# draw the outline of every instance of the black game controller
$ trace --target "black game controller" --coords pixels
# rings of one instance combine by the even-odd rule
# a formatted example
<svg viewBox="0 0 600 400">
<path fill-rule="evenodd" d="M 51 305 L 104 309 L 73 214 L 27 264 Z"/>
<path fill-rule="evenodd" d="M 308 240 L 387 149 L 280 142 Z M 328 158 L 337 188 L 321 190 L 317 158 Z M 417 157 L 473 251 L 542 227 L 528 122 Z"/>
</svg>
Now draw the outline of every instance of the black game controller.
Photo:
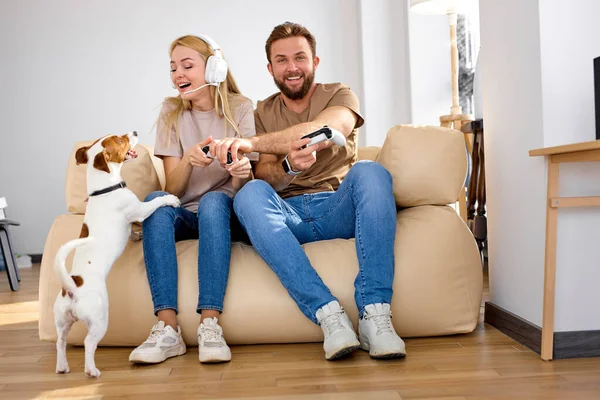
<svg viewBox="0 0 600 400">
<path fill-rule="evenodd" d="M 209 145 L 205 145 L 207 146 L 202 147 L 202 151 L 210 158 L 216 159 L 216 157 L 210 154 L 210 149 Z M 227 154 L 227 161 L 226 165 L 230 165 L 233 164 L 233 161 L 232 157 L 231 152 L 228 151 Z"/>
</svg>

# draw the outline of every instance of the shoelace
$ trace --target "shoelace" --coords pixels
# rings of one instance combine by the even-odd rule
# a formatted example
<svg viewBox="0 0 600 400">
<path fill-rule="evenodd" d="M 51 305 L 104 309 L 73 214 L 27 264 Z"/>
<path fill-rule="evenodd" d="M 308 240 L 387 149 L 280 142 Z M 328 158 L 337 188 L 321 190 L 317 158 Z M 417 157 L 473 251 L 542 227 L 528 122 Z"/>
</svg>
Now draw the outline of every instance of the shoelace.
<svg viewBox="0 0 600 400">
<path fill-rule="evenodd" d="M 373 319 L 377 328 L 377 335 L 388 333 L 393 333 L 393 327 L 391 321 L 391 314 L 375 314 L 377 315 L 372 315 L 367 318 Z"/>
<path fill-rule="evenodd" d="M 156 343 L 165 333 L 166 335 L 166 331 L 164 328 L 162 329 L 157 326 L 154 326 L 147 340 L 146 339 L 146 343 Z"/>
<path fill-rule="evenodd" d="M 203 338 L 205 342 L 221 342 L 221 335 L 219 331 L 214 327 L 208 326 L 204 326 L 203 330 L 201 331 L 202 335 L 202 339 Z"/>
<path fill-rule="evenodd" d="M 344 329 L 344 327 L 341 322 L 340 316 L 343 314 L 339 313 L 334 313 L 322 320 L 321 325 L 325 326 L 328 332 L 328 334 L 332 334 L 338 330 Z"/>
</svg>

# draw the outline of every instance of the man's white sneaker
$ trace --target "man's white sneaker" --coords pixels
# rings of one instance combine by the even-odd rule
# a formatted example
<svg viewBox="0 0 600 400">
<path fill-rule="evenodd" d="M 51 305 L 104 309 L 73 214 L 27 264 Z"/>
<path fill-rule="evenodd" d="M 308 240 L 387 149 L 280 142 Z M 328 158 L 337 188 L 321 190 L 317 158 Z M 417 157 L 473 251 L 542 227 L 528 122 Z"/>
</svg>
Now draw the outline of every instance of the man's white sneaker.
<svg viewBox="0 0 600 400">
<path fill-rule="evenodd" d="M 198 328 L 197 333 L 199 348 L 199 361 L 202 363 L 211 363 L 226 362 L 231 360 L 231 352 L 224 338 L 222 329 L 219 325 L 216 317 L 214 318 L 205 318 Z"/>
<path fill-rule="evenodd" d="M 163 362 L 168 358 L 185 354 L 186 352 L 186 346 L 181 336 L 181 330 L 179 326 L 177 332 L 169 325 L 165 325 L 164 321 L 160 321 L 154 325 L 146 341 L 132 351 L 129 357 L 129 361 L 135 363 L 151 364 Z"/>
<path fill-rule="evenodd" d="M 389 304 L 381 303 L 365 305 L 365 310 L 362 317 L 359 321 L 359 336 L 361 349 L 369 351 L 371 357 L 383 359 L 396 358 L 404 357 L 406 353 L 404 341 L 398 336 L 392 324 L 391 319 L 392 316 Z"/>
<path fill-rule="evenodd" d="M 333 301 L 321 307 L 317 312 L 316 316 L 324 334 L 324 342 L 323 346 L 325 351 L 325 356 L 327 360 L 333 360 L 349 354 L 359 347 L 359 342 L 354 331 L 352 324 L 343 309 L 337 301 Z"/>
</svg>

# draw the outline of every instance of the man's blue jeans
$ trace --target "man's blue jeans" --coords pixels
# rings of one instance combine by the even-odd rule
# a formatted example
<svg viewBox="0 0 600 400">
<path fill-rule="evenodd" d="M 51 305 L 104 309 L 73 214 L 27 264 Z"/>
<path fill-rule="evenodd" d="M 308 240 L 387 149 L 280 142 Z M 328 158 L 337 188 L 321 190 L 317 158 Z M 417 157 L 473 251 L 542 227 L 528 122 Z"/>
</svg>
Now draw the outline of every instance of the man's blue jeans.
<svg viewBox="0 0 600 400">
<path fill-rule="evenodd" d="M 396 209 L 392 189 L 392 178 L 388 171 L 376 162 L 360 161 L 351 168 L 337 191 L 301 195 L 282 200 L 268 183 L 261 180 L 250 181 L 238 192 L 234 200 L 234 209 L 246 231 L 255 249 L 277 275 L 304 315 L 316 323 L 316 311 L 324 305 L 336 299 L 325 285 L 312 266 L 300 244 L 337 238 L 355 239 L 359 268 L 359 272 L 355 280 L 355 300 L 361 316 L 366 305 L 376 303 L 391 303 L 394 272 L 394 244 L 396 224 Z"/>
<path fill-rule="evenodd" d="M 197 214 L 182 207 L 175 208 L 167 206 L 159 208 L 143 222 L 143 246 L 146 269 L 154 306 L 154 313 L 166 309 L 172 309 L 178 312 L 178 269 L 175 243 L 180 240 L 199 239 L 198 269 L 199 293 L 197 312 L 200 313 L 202 309 L 222 311 L 230 264 L 231 240 L 248 240 L 234 213 L 232 213 L 233 199 L 221 192 L 208 192 L 200 200 Z M 144 201 L 149 201 L 156 197 L 165 195 L 165 192 L 152 192 Z"/>
</svg>

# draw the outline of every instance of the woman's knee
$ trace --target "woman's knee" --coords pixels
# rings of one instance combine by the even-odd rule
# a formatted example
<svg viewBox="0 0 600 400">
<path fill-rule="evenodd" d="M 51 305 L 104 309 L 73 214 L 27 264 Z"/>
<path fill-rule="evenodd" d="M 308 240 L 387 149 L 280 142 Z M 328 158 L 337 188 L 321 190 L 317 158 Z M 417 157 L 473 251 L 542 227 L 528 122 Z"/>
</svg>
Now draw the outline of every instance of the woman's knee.
<svg viewBox="0 0 600 400">
<path fill-rule="evenodd" d="M 159 229 L 165 226 L 174 224 L 176 216 L 176 212 L 174 208 L 170 206 L 163 206 L 158 208 L 147 218 L 142 222 L 143 229 Z M 163 191 L 155 191 L 146 196 L 144 201 L 147 202 L 151 201 L 155 198 L 170 194 Z"/>
<path fill-rule="evenodd" d="M 233 199 L 223 192 L 208 192 L 202 196 L 199 202 L 197 214 L 199 219 L 212 218 L 212 217 L 230 213 L 233 207 Z"/>
<path fill-rule="evenodd" d="M 165 195 L 166 195 L 170 194 L 164 191 L 155 191 L 153 192 L 152 192 L 145 197 L 144 202 L 148 202 L 158 197 L 161 197 Z"/>
</svg>

